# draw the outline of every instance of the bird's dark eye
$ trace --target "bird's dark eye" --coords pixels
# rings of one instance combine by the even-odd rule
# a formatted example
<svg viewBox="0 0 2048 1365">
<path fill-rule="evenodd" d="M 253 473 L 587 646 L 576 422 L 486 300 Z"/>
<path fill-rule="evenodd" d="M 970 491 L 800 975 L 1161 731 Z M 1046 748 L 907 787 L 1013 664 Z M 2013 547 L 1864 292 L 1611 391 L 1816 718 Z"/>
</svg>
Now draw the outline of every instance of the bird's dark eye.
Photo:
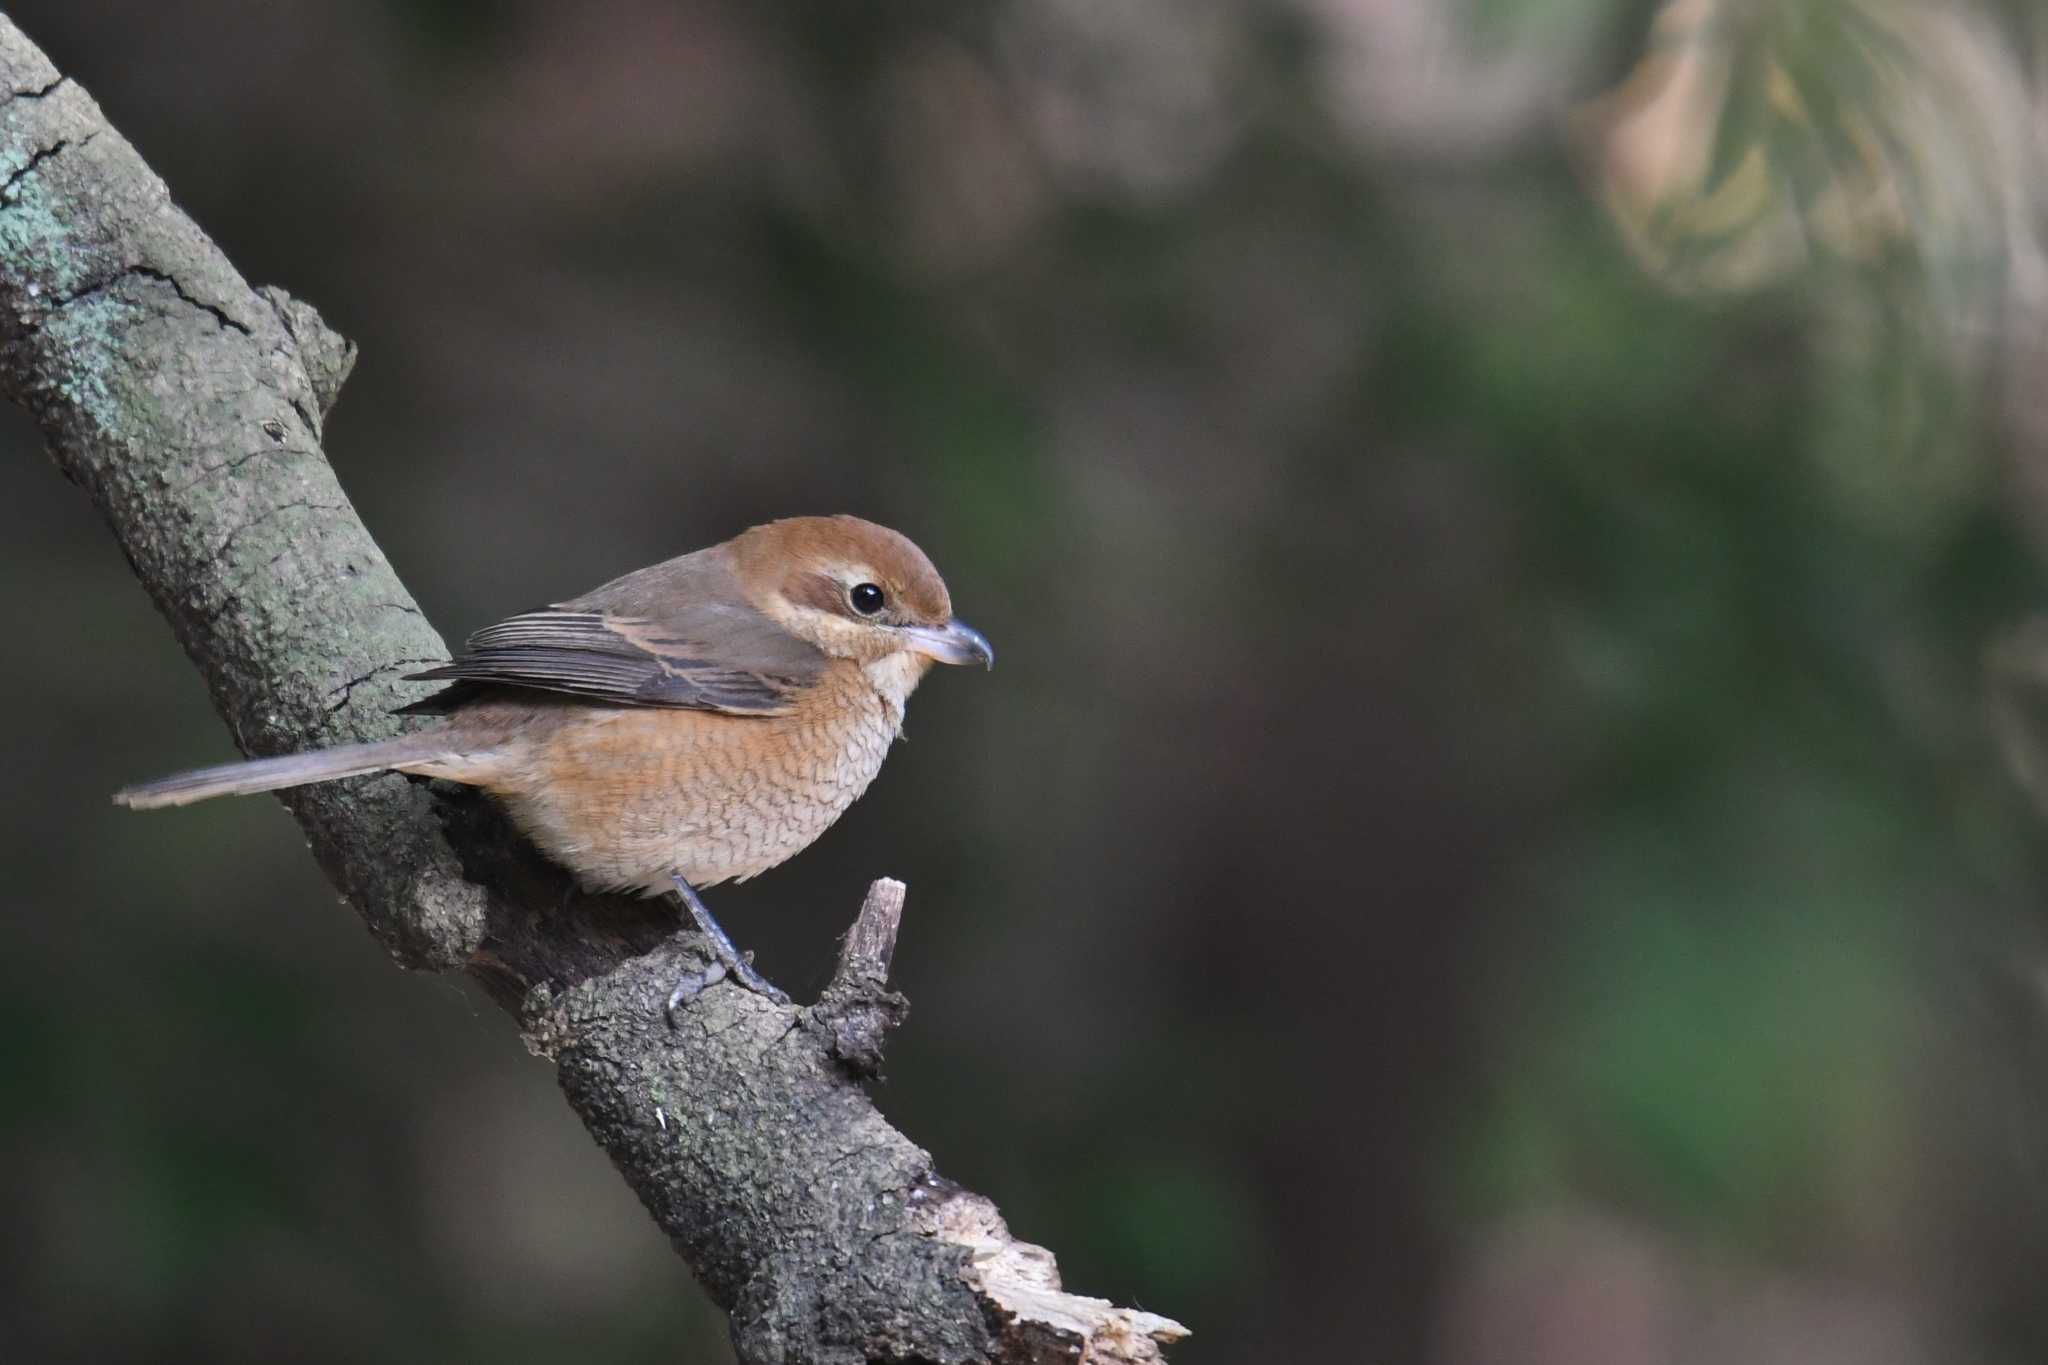
<svg viewBox="0 0 2048 1365">
<path fill-rule="evenodd" d="M 885 606 L 885 595 L 880 587 L 872 583 L 864 582 L 853 587 L 849 594 L 851 603 L 855 610 L 865 616 L 873 616 Z"/>
</svg>

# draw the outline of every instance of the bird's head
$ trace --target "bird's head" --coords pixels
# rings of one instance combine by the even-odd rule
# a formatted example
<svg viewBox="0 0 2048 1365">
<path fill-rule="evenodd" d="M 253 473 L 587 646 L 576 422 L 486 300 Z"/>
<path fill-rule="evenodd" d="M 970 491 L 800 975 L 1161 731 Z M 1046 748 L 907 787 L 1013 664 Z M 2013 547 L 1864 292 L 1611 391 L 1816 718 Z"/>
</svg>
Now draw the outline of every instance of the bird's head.
<svg viewBox="0 0 2048 1365">
<path fill-rule="evenodd" d="M 927 556 L 908 537 L 852 515 L 786 518 L 751 528 L 732 541 L 735 567 L 743 589 L 756 607 L 784 629 L 831 655 L 873 665 L 900 659 L 915 677 L 931 662 L 992 666 L 993 650 L 980 632 L 953 618 L 947 587 Z"/>
</svg>

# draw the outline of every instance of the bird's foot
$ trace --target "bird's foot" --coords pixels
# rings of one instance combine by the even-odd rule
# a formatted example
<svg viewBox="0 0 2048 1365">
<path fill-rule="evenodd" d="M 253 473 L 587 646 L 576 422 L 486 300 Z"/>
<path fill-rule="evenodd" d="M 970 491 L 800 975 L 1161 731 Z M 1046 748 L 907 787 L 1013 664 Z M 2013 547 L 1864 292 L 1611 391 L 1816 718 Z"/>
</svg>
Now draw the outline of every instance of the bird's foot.
<svg viewBox="0 0 2048 1365">
<path fill-rule="evenodd" d="M 791 1005 L 791 997 L 759 973 L 752 965 L 753 953 L 749 951 L 738 955 L 729 963 L 721 960 L 719 965 L 729 971 L 735 980 L 749 990 L 766 998 L 776 1005 Z"/>
<path fill-rule="evenodd" d="M 671 1024 L 675 1023 L 677 1012 L 705 990 L 730 976 L 741 985 L 779 1005 L 791 1004 L 789 996 L 764 978 L 751 966 L 751 954 L 735 955 L 731 965 L 721 957 L 715 957 L 700 971 L 686 974 L 677 981 L 666 1002 L 665 1011 Z"/>
<path fill-rule="evenodd" d="M 680 1007 L 692 1000 L 704 990 L 726 977 L 727 970 L 723 963 L 713 959 L 699 972 L 685 974 L 678 980 L 666 1002 L 665 1011 L 672 1026 L 676 1021 L 676 1013 Z"/>
<path fill-rule="evenodd" d="M 670 878 L 697 928 L 709 942 L 715 959 L 701 973 L 687 976 L 678 982 L 668 1001 L 667 1010 L 671 1017 L 679 1006 L 713 984 L 729 975 L 739 984 L 779 1005 L 790 1004 L 788 995 L 772 984 L 752 966 L 752 953 L 740 953 L 689 882 L 678 873 Z"/>
</svg>

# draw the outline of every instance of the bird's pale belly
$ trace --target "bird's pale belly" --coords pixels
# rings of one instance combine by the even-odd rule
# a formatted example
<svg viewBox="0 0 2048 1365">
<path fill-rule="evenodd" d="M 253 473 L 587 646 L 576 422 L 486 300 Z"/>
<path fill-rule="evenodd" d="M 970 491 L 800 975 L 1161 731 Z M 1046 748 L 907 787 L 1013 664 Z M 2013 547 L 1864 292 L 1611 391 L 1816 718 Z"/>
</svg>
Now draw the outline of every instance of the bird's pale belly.
<svg viewBox="0 0 2048 1365">
<path fill-rule="evenodd" d="M 591 888 L 667 891 L 674 872 L 700 887 L 750 877 L 775 866 L 810 845 L 863 793 L 877 774 L 897 729 L 897 718 L 875 692 L 859 686 L 829 705 L 786 716 L 744 718 L 690 711 L 646 709 L 585 710 L 537 743 L 521 780 L 493 787 L 517 821 L 546 853 L 573 869 Z"/>
</svg>

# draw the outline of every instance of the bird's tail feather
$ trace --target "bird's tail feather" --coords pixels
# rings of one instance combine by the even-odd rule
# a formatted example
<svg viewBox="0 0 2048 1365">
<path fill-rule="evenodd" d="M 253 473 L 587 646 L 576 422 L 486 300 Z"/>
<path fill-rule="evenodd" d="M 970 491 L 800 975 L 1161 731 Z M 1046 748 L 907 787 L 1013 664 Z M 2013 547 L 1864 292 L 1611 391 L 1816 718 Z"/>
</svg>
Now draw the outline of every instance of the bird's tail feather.
<svg viewBox="0 0 2048 1365">
<path fill-rule="evenodd" d="M 149 809 L 188 804 L 218 796 L 253 794 L 452 758 L 455 754 L 446 735 L 429 732 L 380 742 L 340 746 L 323 750 L 234 763 L 184 772 L 122 789 L 113 796 L 115 803 L 134 809 Z"/>
</svg>

